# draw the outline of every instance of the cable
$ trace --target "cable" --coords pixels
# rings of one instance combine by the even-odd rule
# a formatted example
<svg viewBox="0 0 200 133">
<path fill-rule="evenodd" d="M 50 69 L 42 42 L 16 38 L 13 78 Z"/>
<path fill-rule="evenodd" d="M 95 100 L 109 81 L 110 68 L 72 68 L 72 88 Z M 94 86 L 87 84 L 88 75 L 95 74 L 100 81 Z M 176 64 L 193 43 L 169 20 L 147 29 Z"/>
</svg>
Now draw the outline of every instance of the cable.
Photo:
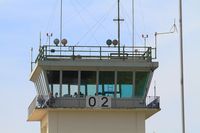
<svg viewBox="0 0 200 133">
<path fill-rule="evenodd" d="M 144 13 L 144 9 L 142 5 L 143 5 L 142 0 L 139 0 L 139 6 L 141 11 L 141 15 L 143 24 L 143 30 L 145 34 L 146 32 L 145 19 L 144 15 L 145 17 Z"/>
<path fill-rule="evenodd" d="M 97 19 L 97 24 L 96 22 L 93 26 L 92 25 L 90 29 L 89 27 L 89 30 L 81 37 L 77 43 L 78 45 L 84 37 L 94 29 L 95 29 L 95 27 L 100 23 L 100 24 L 106 19 L 106 16 L 107 18 L 110 14 L 112 8 L 113 10 L 113 6 L 110 8 L 109 9 L 104 16 L 102 16 L 98 21 Z M 99 26 L 97 28 L 96 27 L 96 31 L 97 29 Z M 100 25 L 100 27 L 101 26 L 103 25 Z M 92 33 L 92 35 L 93 35 L 93 34 Z"/>
<path fill-rule="evenodd" d="M 98 27 L 103 26 L 102 23 L 107 19 L 105 18 L 109 17 L 111 9 L 114 9 L 111 7 L 109 12 L 105 14 L 106 15 L 102 17 L 102 20 L 97 21 L 96 26 L 95 25 L 96 29 L 95 27 L 93 33 L 92 31 L 93 34 L 92 35 L 96 33 L 96 31 L 100 28 Z M 98 26 L 98 24 L 99 24 L 99 25 Z M 110 35 L 111 35 L 111 34 L 110 33 Z"/>
<path fill-rule="evenodd" d="M 131 39 L 132 35 L 131 37 L 132 32 L 131 29 L 129 25 L 131 25 L 131 21 L 132 22 L 129 15 L 125 9 L 123 4 L 121 4 L 121 8 L 122 14 L 125 14 L 126 19 L 124 20 L 126 21 L 124 21 L 127 27 L 129 33 L 128 36 L 129 34 Z M 127 20 L 128 20 L 128 21 L 127 22 Z"/>
<path fill-rule="evenodd" d="M 53 24 L 53 22 L 56 22 L 53 20 L 57 20 L 55 19 L 56 15 L 56 12 L 55 12 L 58 7 L 59 0 L 55 0 L 55 4 L 54 2 L 50 15 L 48 21 L 46 29 L 45 27 L 45 32 L 49 32 L 50 28 Z"/>
<path fill-rule="evenodd" d="M 72 6 L 73 4 L 74 10 L 75 10 L 82 21 L 88 28 L 89 26 L 86 22 L 84 18 L 85 17 L 82 17 L 81 13 L 72 1 L 71 0 Z M 93 36 L 96 42 L 98 42 L 95 36 Z"/>
<path fill-rule="evenodd" d="M 88 16 L 90 16 L 95 22 L 98 22 L 98 20 L 95 17 L 92 17 L 93 15 L 90 13 L 89 10 L 80 4 L 79 0 L 76 0 L 78 4 L 80 5 L 81 8 L 82 8 L 82 10 L 86 11 L 88 13 Z M 110 34 L 109 30 L 106 29 L 106 27 L 100 23 L 100 25 L 102 26 L 103 29 L 104 29 L 104 31 L 109 32 L 109 34 Z M 107 15 L 107 16 L 109 16 Z M 106 13 L 107 14 L 107 13 Z"/>
</svg>

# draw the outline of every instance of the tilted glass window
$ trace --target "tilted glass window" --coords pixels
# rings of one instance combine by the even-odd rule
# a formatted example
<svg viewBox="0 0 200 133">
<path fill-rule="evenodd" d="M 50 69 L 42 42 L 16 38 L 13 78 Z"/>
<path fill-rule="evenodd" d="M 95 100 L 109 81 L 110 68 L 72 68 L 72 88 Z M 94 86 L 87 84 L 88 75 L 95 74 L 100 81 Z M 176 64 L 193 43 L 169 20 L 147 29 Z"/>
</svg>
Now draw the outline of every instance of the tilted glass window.
<svg viewBox="0 0 200 133">
<path fill-rule="evenodd" d="M 89 96 L 95 96 L 96 92 L 96 71 L 81 71 L 81 80 L 80 93 L 80 97 Z"/>
<path fill-rule="evenodd" d="M 78 94 L 78 71 L 63 71 L 62 74 L 62 97 L 76 97 Z"/>
<path fill-rule="evenodd" d="M 133 96 L 133 91 L 134 93 L 133 86 L 133 72 L 117 72 L 117 90 L 116 95 L 117 93 L 117 98 L 132 98 Z"/>
<path fill-rule="evenodd" d="M 98 95 L 109 96 L 114 97 L 114 89 L 115 85 L 114 80 L 115 75 L 114 71 L 100 71 L 99 74 L 99 80 L 98 91 Z"/>
<path fill-rule="evenodd" d="M 60 94 L 60 71 L 47 71 L 47 76 L 49 84 L 49 90 L 50 88 L 49 92 L 52 92 L 55 97 L 56 92 L 57 93 L 59 98 Z"/>
<path fill-rule="evenodd" d="M 143 97 L 145 93 L 148 79 L 149 73 L 150 72 L 136 72 L 135 83 L 136 83 L 135 88 L 135 96 L 138 97 Z"/>
</svg>

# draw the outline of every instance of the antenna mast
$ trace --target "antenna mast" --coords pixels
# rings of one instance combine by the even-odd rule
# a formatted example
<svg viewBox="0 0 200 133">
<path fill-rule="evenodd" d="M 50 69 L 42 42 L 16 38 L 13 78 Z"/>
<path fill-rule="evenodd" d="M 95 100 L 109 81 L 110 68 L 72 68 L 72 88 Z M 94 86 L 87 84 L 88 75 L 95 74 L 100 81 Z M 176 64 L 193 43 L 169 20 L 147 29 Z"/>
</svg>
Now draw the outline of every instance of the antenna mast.
<svg viewBox="0 0 200 133">
<path fill-rule="evenodd" d="M 184 95 L 184 65 L 183 60 L 184 62 L 183 53 L 183 26 L 182 21 L 183 17 L 182 12 L 182 0 L 179 0 L 179 24 L 180 30 L 179 28 L 180 34 L 180 70 L 181 68 L 180 73 L 180 77 L 181 93 L 181 108 L 182 124 L 182 133 L 185 133 L 185 105 L 184 100 L 185 102 L 184 98 L 185 100 Z"/>
<path fill-rule="evenodd" d="M 60 56 L 61 54 L 61 48 L 62 34 L 62 0 L 60 2 Z"/>
<path fill-rule="evenodd" d="M 132 24 L 133 22 L 132 27 L 132 41 L 133 51 L 134 53 L 134 45 L 135 41 L 134 34 L 134 27 L 135 29 L 134 24 L 134 18 L 135 20 L 134 15 L 135 11 L 134 10 L 134 0 L 132 0 Z"/>
<path fill-rule="evenodd" d="M 39 50 L 42 44 L 41 33 L 40 31 L 39 40 Z"/>
<path fill-rule="evenodd" d="M 62 0 L 61 0 L 60 5 L 61 3 L 60 7 L 61 5 L 60 10 L 60 43 L 62 39 Z"/>
<path fill-rule="evenodd" d="M 30 52 L 31 56 L 30 54 L 31 58 L 31 73 L 33 69 L 33 62 L 34 64 L 33 59 L 33 47 L 31 47 L 31 54 Z"/>
<path fill-rule="evenodd" d="M 120 57 L 120 0 L 118 0 L 118 53 Z"/>
<path fill-rule="evenodd" d="M 120 0 L 118 0 L 118 18 L 117 19 L 113 19 L 113 21 L 118 21 L 118 56 L 120 56 L 120 42 L 121 44 L 120 37 L 120 21 L 124 21 L 124 19 L 121 19 L 120 16 Z"/>
</svg>

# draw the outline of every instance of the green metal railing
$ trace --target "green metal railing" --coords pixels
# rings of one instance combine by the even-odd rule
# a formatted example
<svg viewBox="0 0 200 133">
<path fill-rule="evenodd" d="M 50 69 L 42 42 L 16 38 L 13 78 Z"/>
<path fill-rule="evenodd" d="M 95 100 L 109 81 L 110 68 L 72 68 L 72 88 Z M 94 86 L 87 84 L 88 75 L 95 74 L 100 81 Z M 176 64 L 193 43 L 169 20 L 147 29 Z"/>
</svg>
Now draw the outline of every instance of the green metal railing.
<svg viewBox="0 0 200 133">
<path fill-rule="evenodd" d="M 97 46 L 65 46 L 43 45 L 45 46 L 41 46 L 39 50 L 39 53 L 35 61 L 36 62 L 40 60 L 55 59 L 70 59 L 74 60 L 79 59 L 101 59 L 99 60 L 108 59 L 120 59 L 127 60 L 125 59 L 141 60 L 152 61 L 152 59 L 155 59 L 155 48 L 147 47 L 135 47 L 121 46 L 120 48 L 120 52 L 118 51 L 118 47 Z"/>
</svg>

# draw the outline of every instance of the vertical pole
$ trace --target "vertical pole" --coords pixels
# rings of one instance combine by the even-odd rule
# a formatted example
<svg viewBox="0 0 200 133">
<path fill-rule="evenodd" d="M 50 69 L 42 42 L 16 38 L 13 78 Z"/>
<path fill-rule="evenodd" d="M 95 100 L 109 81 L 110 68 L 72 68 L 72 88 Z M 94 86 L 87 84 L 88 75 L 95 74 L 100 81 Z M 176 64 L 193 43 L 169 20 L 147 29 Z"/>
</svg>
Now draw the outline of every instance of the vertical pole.
<svg viewBox="0 0 200 133">
<path fill-rule="evenodd" d="M 154 98 L 156 98 L 156 81 L 154 81 Z"/>
<path fill-rule="evenodd" d="M 81 71 L 78 71 L 78 97 L 80 97 L 80 91 L 81 79 Z"/>
<path fill-rule="evenodd" d="M 136 97 L 135 96 L 135 87 L 136 81 L 135 80 L 136 76 L 136 72 L 134 71 L 131 73 L 133 74 L 132 77 L 133 78 L 132 81 L 132 98 Z"/>
<path fill-rule="evenodd" d="M 45 46 L 44 49 L 45 55 L 44 56 L 46 60 L 47 58 L 47 46 Z"/>
<path fill-rule="evenodd" d="M 49 49 L 49 56 L 50 54 L 50 47 L 51 35 L 48 36 L 49 40 L 49 46 L 48 51 Z"/>
<path fill-rule="evenodd" d="M 31 73 L 33 69 L 33 46 L 31 49 Z"/>
<path fill-rule="evenodd" d="M 117 98 L 117 80 L 118 74 L 117 76 L 117 71 L 115 71 L 114 82 L 114 98 Z"/>
<path fill-rule="evenodd" d="M 73 60 L 75 60 L 74 48 L 76 46 L 73 46 L 73 52 L 72 50 L 73 54 Z"/>
<path fill-rule="evenodd" d="M 146 50 L 146 46 L 148 35 L 146 34 L 147 35 L 142 34 L 142 38 L 144 38 L 144 46 Z"/>
<path fill-rule="evenodd" d="M 184 103 L 184 75 L 183 60 L 183 34 L 182 19 L 182 0 L 179 0 L 179 18 L 180 34 L 180 65 L 181 73 L 180 71 L 181 75 L 180 83 L 181 85 L 181 102 L 182 118 L 182 133 L 185 133 L 185 118 Z"/>
<path fill-rule="evenodd" d="M 63 72 L 64 71 L 60 70 L 60 78 L 59 76 L 60 81 L 60 85 L 59 96 L 62 97 L 62 88 L 63 86 L 62 87 L 63 80 L 62 76 L 63 78 L 62 74 L 63 76 Z"/>
<path fill-rule="evenodd" d="M 157 57 L 157 32 L 155 32 L 155 60 Z"/>
<path fill-rule="evenodd" d="M 40 38 L 39 45 L 39 49 L 40 49 L 42 41 L 41 38 L 41 31 L 40 33 Z"/>
<path fill-rule="evenodd" d="M 134 34 L 134 27 L 135 29 L 134 25 L 135 27 L 134 22 L 134 18 L 135 20 L 134 15 L 135 11 L 134 10 L 134 0 L 132 0 L 132 48 L 133 46 L 132 51 L 134 55 L 134 45 L 135 41 Z"/>
<path fill-rule="evenodd" d="M 118 0 L 118 56 L 120 56 L 120 0 Z"/>
<path fill-rule="evenodd" d="M 99 71 L 96 71 L 96 94 L 94 95 L 98 96 L 98 92 L 99 80 Z"/>
<path fill-rule="evenodd" d="M 50 56 L 50 50 L 51 38 L 53 35 L 52 33 L 47 33 L 47 37 L 48 37 L 49 44 L 48 48 L 49 54 Z"/>
<path fill-rule="evenodd" d="M 62 0 L 61 0 L 60 5 L 61 3 L 60 7 L 61 5 L 60 10 L 60 57 L 61 55 L 61 48 L 62 34 Z"/>
<path fill-rule="evenodd" d="M 124 53 L 125 55 L 125 46 L 123 46 L 123 60 L 125 60 Z"/>
<path fill-rule="evenodd" d="M 100 59 L 101 61 L 102 58 L 101 57 L 102 53 L 101 52 L 102 51 L 101 48 L 102 49 L 100 45 Z"/>
</svg>

